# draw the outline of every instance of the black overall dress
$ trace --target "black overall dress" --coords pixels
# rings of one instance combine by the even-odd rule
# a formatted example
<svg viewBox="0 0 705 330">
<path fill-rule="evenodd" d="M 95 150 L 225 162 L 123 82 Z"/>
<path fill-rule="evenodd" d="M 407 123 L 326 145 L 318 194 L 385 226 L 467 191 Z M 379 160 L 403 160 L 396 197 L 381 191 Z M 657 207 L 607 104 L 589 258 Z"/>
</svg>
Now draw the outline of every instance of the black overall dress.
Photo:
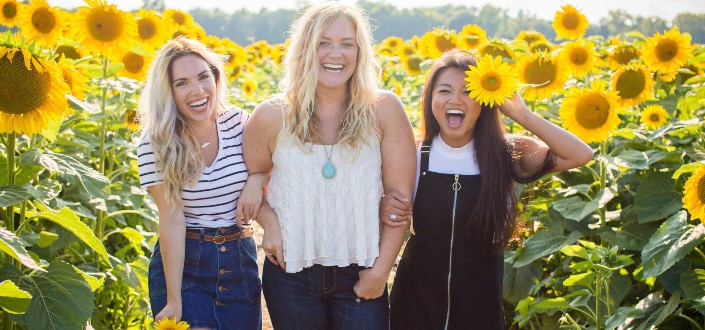
<svg viewBox="0 0 705 330">
<path fill-rule="evenodd" d="M 475 229 L 469 220 L 478 198 L 480 186 L 480 175 L 468 175 L 441 174 L 428 171 L 430 147 L 422 146 L 419 179 L 413 209 L 415 234 L 409 239 L 399 265 L 390 298 L 391 308 L 391 329 L 407 330 L 412 329 L 505 329 L 502 299 L 503 257 L 500 253 L 480 255 L 472 249 L 471 232 Z M 452 250 L 452 263 L 449 262 Z"/>
</svg>

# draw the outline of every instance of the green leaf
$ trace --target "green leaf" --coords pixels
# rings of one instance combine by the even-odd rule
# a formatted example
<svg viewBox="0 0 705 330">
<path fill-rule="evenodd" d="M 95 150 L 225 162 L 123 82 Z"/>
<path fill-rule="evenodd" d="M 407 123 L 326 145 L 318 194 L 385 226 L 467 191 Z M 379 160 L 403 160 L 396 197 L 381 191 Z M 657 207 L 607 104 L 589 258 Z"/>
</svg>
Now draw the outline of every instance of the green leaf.
<svg viewBox="0 0 705 330">
<path fill-rule="evenodd" d="M 521 267 L 527 265 L 535 260 L 558 251 L 565 246 L 575 243 L 581 236 L 581 232 L 577 231 L 572 232 L 566 237 L 561 232 L 551 231 L 542 231 L 532 234 L 525 242 L 525 247 L 519 252 L 514 262 L 514 267 Z"/>
<path fill-rule="evenodd" d="M 626 324 L 628 320 L 633 321 L 644 317 L 645 313 L 644 311 L 635 307 L 627 306 L 623 306 L 618 308 L 615 312 L 605 323 L 605 327 L 608 329 L 614 329 Z"/>
<path fill-rule="evenodd" d="M 681 211 L 671 217 L 663 223 L 649 241 L 642 251 L 642 262 L 644 269 L 644 277 L 652 277 L 660 275 L 685 256 L 701 243 L 705 237 L 705 227 L 701 224 L 695 226 L 687 222 L 687 212 Z"/>
<path fill-rule="evenodd" d="M 32 295 L 16 286 L 16 284 L 9 280 L 0 281 L 0 308 L 9 313 L 16 314 L 20 314 L 24 313 L 28 306 L 32 297 Z"/>
<path fill-rule="evenodd" d="M 27 199 L 30 193 L 25 189 L 21 187 L 13 185 L 5 185 L 0 187 L 0 207 L 4 208 L 13 205 L 18 204 Z"/>
<path fill-rule="evenodd" d="M 103 286 L 105 278 L 105 276 L 100 276 L 97 278 L 90 275 L 89 275 L 80 269 L 74 266 L 72 266 L 75 271 L 79 274 L 80 274 L 90 287 L 93 292 L 94 292 L 98 289 Z"/>
<path fill-rule="evenodd" d="M 19 261 L 23 265 L 28 268 L 40 271 L 45 271 L 35 261 L 24 247 L 20 239 L 12 232 L 4 228 L 0 228 L 0 251 Z"/>
<path fill-rule="evenodd" d="M 109 262 L 107 251 L 100 240 L 96 237 L 91 229 L 77 217 L 72 210 L 66 207 L 62 208 L 59 212 L 53 210 L 44 205 L 40 202 L 36 200 L 35 205 L 40 212 L 31 214 L 32 217 L 35 217 L 49 220 L 69 231 L 95 251 L 107 261 Z"/>
<path fill-rule="evenodd" d="M 55 233 L 45 231 L 41 231 L 39 234 L 39 239 L 37 242 L 37 246 L 44 248 L 50 245 L 60 237 Z"/>
<path fill-rule="evenodd" d="M 676 310 L 681 300 L 680 298 L 681 294 L 680 292 L 675 292 L 670 298 L 667 304 L 661 307 L 653 313 L 650 314 L 646 321 L 639 326 L 636 330 L 644 330 L 658 328 L 658 326 Z"/>
<path fill-rule="evenodd" d="M 43 169 L 33 166 L 28 166 L 20 165 L 16 167 L 15 181 L 15 185 L 20 186 L 24 185 L 34 179 L 35 175 Z M 7 160 L 4 154 L 0 153 L 0 185 L 8 185 L 8 176 L 7 169 L 8 167 Z"/>
<path fill-rule="evenodd" d="M 563 297 L 558 297 L 556 298 L 552 298 L 546 299 L 537 303 L 533 306 L 535 311 L 540 312 L 544 312 L 549 311 L 553 309 L 559 309 L 564 310 L 571 307 L 568 301 Z"/>
<path fill-rule="evenodd" d="M 598 231 L 599 235 L 612 245 L 620 246 L 619 247 L 636 251 L 641 251 L 648 242 L 649 237 L 651 237 L 658 228 L 658 223 L 654 222 L 641 224 L 636 219 L 627 222 L 620 228 L 612 228 L 606 227 Z"/>
<path fill-rule="evenodd" d="M 599 191 L 591 201 L 587 202 L 577 196 L 573 196 L 553 202 L 552 205 L 554 209 L 567 219 L 579 221 L 605 205 L 610 200 L 615 196 L 609 189 L 604 189 Z"/>
<path fill-rule="evenodd" d="M 614 164 L 619 166 L 633 169 L 644 170 L 649 168 L 648 156 L 644 152 L 631 149 L 625 149 L 614 158 Z"/>
<path fill-rule="evenodd" d="M 580 245 L 570 245 L 562 248 L 560 251 L 564 254 L 571 257 L 579 257 L 583 259 L 589 259 L 588 254 L 586 248 Z"/>
<path fill-rule="evenodd" d="M 131 227 L 125 227 L 119 230 L 120 233 L 133 244 L 137 246 L 141 244 L 144 239 L 144 235 L 142 233 Z"/>
<path fill-rule="evenodd" d="M 86 190 L 91 195 L 98 198 L 107 199 L 108 195 L 105 191 L 110 182 L 106 177 L 93 169 L 82 164 L 70 156 L 51 152 L 42 153 L 36 149 L 32 149 L 22 154 L 19 161 L 23 164 L 42 167 L 54 172 L 72 176 L 76 178 Z"/>
<path fill-rule="evenodd" d="M 12 315 L 13 320 L 29 329 L 44 329 L 59 330 L 82 329 L 92 314 L 94 296 L 89 285 L 69 264 L 62 261 L 54 261 L 48 267 L 46 273 L 31 275 L 25 275 L 7 263 L 0 271 L 0 280 L 9 279 L 16 283 L 20 289 L 30 292 L 32 297 L 24 315 Z"/>
<path fill-rule="evenodd" d="M 651 173 L 646 177 L 637 190 L 635 198 L 635 206 L 639 223 L 646 223 L 663 219 L 682 209 L 682 200 L 681 195 L 674 190 L 674 182 L 668 173 Z"/>
<path fill-rule="evenodd" d="M 704 166 L 705 166 L 705 164 L 703 163 L 697 162 L 699 163 L 692 163 L 686 164 L 682 166 L 676 171 L 674 173 L 672 177 L 676 181 L 680 176 L 684 174 L 693 172 Z"/>
<path fill-rule="evenodd" d="M 566 280 L 563 281 L 563 285 L 568 286 L 581 285 L 590 288 L 594 285 L 594 281 L 597 275 L 596 273 L 592 272 L 586 272 L 588 273 L 577 274 L 569 276 Z"/>
<path fill-rule="evenodd" d="M 705 315 L 705 298 L 705 270 L 701 269 L 696 269 L 692 270 L 686 271 L 681 274 L 680 283 L 682 289 L 686 296 L 695 301 L 700 302 L 700 304 L 693 304 L 693 307 L 702 314 Z"/>
<path fill-rule="evenodd" d="M 531 293 L 532 288 L 543 275 L 541 263 L 537 261 L 522 267 L 516 268 L 509 262 L 504 262 L 503 291 L 503 299 L 513 304 L 516 304 Z"/>
</svg>

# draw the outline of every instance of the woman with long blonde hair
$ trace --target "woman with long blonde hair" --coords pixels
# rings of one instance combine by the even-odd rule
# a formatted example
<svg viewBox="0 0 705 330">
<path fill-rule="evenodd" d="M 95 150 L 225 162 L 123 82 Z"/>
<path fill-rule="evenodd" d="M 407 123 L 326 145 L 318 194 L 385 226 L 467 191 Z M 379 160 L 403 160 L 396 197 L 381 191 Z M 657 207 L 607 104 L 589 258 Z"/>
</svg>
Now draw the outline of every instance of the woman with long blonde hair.
<svg viewBox="0 0 705 330">
<path fill-rule="evenodd" d="M 248 176 L 242 155 L 241 145 L 243 128 L 249 116 L 246 111 L 226 104 L 226 79 L 223 68 L 223 57 L 213 52 L 196 40 L 180 37 L 168 41 L 159 51 L 152 64 L 139 104 L 141 120 L 138 160 L 141 187 L 146 188 L 156 203 L 159 213 L 159 237 L 150 260 L 149 275 L 150 301 L 155 320 L 170 317 L 187 321 L 193 329 L 215 329 L 232 328 L 233 323 L 244 329 L 261 329 L 260 284 L 256 259 L 256 249 L 251 231 L 237 225 L 237 215 L 243 207 L 239 201 Z M 251 214 L 240 216 L 249 219 Z"/>
<path fill-rule="evenodd" d="M 401 102 L 395 94 L 378 89 L 380 72 L 374 57 L 368 17 L 360 7 L 336 2 L 326 2 L 307 8 L 291 26 L 291 42 L 284 61 L 283 93 L 266 100 L 256 108 L 244 134 L 245 161 L 251 174 L 271 172 L 266 202 L 257 220 L 265 230 L 263 247 L 267 254 L 263 272 L 263 290 L 275 329 L 387 329 L 389 325 L 389 308 L 386 288 L 387 280 L 404 238 L 406 228 L 393 228 L 380 225 L 379 204 L 382 193 L 394 190 L 410 194 L 413 188 L 414 168 L 414 146 L 412 129 Z"/>
</svg>

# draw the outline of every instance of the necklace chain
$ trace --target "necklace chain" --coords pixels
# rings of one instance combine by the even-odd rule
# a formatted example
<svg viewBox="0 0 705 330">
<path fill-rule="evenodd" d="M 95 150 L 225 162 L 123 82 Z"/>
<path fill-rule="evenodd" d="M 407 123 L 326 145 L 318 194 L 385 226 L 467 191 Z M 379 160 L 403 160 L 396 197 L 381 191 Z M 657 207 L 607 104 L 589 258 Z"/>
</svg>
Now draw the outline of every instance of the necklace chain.
<svg viewBox="0 0 705 330">
<path fill-rule="evenodd" d="M 211 143 L 208 141 L 211 139 L 214 129 L 210 129 L 209 135 L 208 136 L 206 140 L 206 141 L 201 144 L 201 148 L 204 149 L 210 145 Z M 212 127 L 216 125 L 211 126 Z M 215 121 L 214 122 L 215 124 Z"/>
</svg>

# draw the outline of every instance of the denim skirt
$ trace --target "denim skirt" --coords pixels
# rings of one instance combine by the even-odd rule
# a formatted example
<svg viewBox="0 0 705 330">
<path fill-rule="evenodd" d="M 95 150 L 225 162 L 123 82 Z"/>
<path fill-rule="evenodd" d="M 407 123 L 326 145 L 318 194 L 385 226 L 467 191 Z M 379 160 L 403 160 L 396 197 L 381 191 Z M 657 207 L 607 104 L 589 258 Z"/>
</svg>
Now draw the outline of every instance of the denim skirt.
<svg viewBox="0 0 705 330">
<path fill-rule="evenodd" d="M 261 286 L 256 258 L 256 245 L 253 237 L 243 238 L 218 244 L 204 240 L 203 235 L 222 236 L 233 235 L 241 230 L 236 226 L 224 228 L 187 229 L 188 232 L 201 234 L 201 239 L 185 238 L 185 255 L 181 294 L 182 298 L 182 320 L 187 322 L 192 328 L 225 329 L 261 329 Z M 166 282 L 159 241 L 157 241 L 150 262 L 148 278 L 151 308 L 154 317 L 166 306 L 167 298 Z"/>
</svg>

